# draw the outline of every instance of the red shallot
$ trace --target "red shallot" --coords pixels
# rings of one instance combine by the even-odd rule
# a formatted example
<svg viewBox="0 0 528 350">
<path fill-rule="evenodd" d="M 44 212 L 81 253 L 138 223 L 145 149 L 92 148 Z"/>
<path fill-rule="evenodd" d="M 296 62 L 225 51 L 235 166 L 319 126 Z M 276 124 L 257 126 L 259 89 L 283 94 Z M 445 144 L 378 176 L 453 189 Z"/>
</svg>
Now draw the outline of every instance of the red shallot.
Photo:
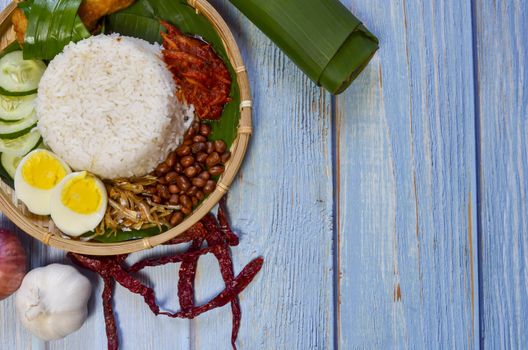
<svg viewBox="0 0 528 350">
<path fill-rule="evenodd" d="M 27 261 L 25 252 L 18 238 L 11 232 L 0 228 L 0 300 L 3 300 L 18 290 L 26 272 Z"/>
</svg>

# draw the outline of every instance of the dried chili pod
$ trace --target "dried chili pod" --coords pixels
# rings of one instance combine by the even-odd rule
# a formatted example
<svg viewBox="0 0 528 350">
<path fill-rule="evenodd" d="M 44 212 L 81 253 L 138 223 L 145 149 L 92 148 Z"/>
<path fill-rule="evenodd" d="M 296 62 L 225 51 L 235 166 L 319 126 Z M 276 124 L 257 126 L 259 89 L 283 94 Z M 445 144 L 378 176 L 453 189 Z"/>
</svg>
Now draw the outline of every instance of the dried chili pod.
<svg viewBox="0 0 528 350">
<path fill-rule="evenodd" d="M 217 214 L 217 218 L 221 229 L 224 234 L 226 239 L 230 246 L 237 246 L 239 243 L 239 238 L 232 230 L 229 223 L 228 218 L 227 206 L 226 205 L 227 198 L 225 195 L 219 202 L 219 206 Z"/>
<path fill-rule="evenodd" d="M 108 350 L 119 350 L 119 341 L 117 327 L 116 322 L 113 311 L 112 301 L 114 282 L 113 278 L 108 277 L 103 278 L 104 283 L 104 287 L 102 295 L 103 305 L 104 318 L 106 327 L 106 331 L 108 346 Z"/>
<path fill-rule="evenodd" d="M 184 310 L 174 313 L 164 312 L 160 312 L 160 315 L 164 315 L 173 318 L 193 318 L 198 316 L 203 313 L 225 305 L 244 290 L 255 277 L 261 269 L 264 261 L 263 258 L 259 257 L 247 264 L 237 277 L 232 282 L 232 283 L 214 298 L 206 304 L 192 308 L 188 310 Z"/>
<path fill-rule="evenodd" d="M 225 247 L 214 254 L 219 263 L 221 274 L 227 288 L 234 280 L 234 270 L 231 256 L 229 251 L 227 247 Z M 236 295 L 231 302 L 232 314 L 232 335 L 231 340 L 233 349 L 236 349 L 236 339 L 237 339 L 240 326 L 241 318 L 241 314 L 240 301 Z M 208 241 L 210 245 L 211 243 Z"/>
<path fill-rule="evenodd" d="M 209 247 L 207 248 L 203 248 L 199 250 L 195 251 L 178 254 L 174 255 L 164 256 L 159 258 L 155 258 L 145 259 L 138 262 L 128 268 L 127 271 L 131 273 L 137 272 L 147 267 L 152 267 L 159 266 L 171 263 L 178 263 L 198 257 L 215 251 L 219 247 Z"/>
<path fill-rule="evenodd" d="M 164 243 L 164 245 L 175 245 L 183 243 L 186 243 L 195 240 L 195 239 L 204 238 L 207 233 L 205 231 L 202 224 L 199 222 L 193 226 L 182 234 Z"/>
<path fill-rule="evenodd" d="M 237 238 L 228 226 L 225 208 L 225 200 L 222 200 L 218 212 L 224 221 L 224 229 L 218 219 L 218 221 L 210 214 L 203 219 L 204 225 L 207 227 L 209 234 L 206 239 L 209 246 L 224 244 L 222 248 L 215 252 L 214 254 L 218 261 L 222 277 L 226 286 L 228 286 L 234 281 L 234 270 L 231 256 L 227 245 L 230 237 L 232 242 L 234 242 L 232 237 L 236 238 L 236 244 L 238 244 L 238 236 Z M 233 349 L 236 349 L 236 338 L 237 340 L 241 319 L 241 310 L 238 296 L 235 296 L 231 302 L 232 316 L 232 335 L 231 340 Z"/>
<path fill-rule="evenodd" d="M 91 257 L 73 253 L 68 253 L 72 258 L 83 267 L 90 269 L 100 274 L 104 278 L 112 278 L 121 285 L 133 293 L 143 296 L 146 303 L 155 314 L 159 313 L 159 308 L 156 303 L 153 289 L 146 286 L 138 280 L 125 271 L 122 264 L 125 258 L 121 256 L 109 257 Z"/>
<path fill-rule="evenodd" d="M 137 294 L 143 297 L 145 302 L 149 307 L 154 314 L 159 314 L 160 310 L 156 302 L 155 298 L 155 294 L 153 289 L 145 285 L 137 279 L 133 277 L 125 271 L 123 267 L 119 266 L 119 268 L 115 269 L 112 274 L 115 280 L 122 286 L 126 288 L 133 293 Z"/>
<path fill-rule="evenodd" d="M 199 256 L 197 256 L 183 262 L 182 263 L 179 270 L 178 291 L 178 295 L 180 307 L 184 310 L 194 307 L 194 284 Z M 191 246 L 188 251 L 189 252 L 198 251 L 201 247 L 204 240 L 200 238 L 193 241 Z"/>
<path fill-rule="evenodd" d="M 119 265 L 124 262 L 128 255 L 104 256 L 87 256 L 71 252 L 66 255 L 78 265 L 96 272 L 102 276 L 106 276 L 110 274 L 110 267 L 115 265 Z"/>
<path fill-rule="evenodd" d="M 104 279 L 103 301 L 106 329 L 108 340 L 108 348 L 112 350 L 117 349 L 119 345 L 118 334 L 112 306 L 112 289 L 115 281 L 133 293 L 143 296 L 145 302 L 154 314 L 163 315 L 174 318 L 193 318 L 212 309 L 231 303 L 233 318 L 233 324 L 231 341 L 234 350 L 236 350 L 236 344 L 241 318 L 241 310 L 238 296 L 254 278 L 263 266 L 263 258 L 257 258 L 246 265 L 240 274 L 235 277 L 231 254 L 229 246 L 238 245 L 238 238 L 231 229 L 228 222 L 224 199 L 218 211 L 218 219 L 211 214 L 206 215 L 202 220 L 186 232 L 168 243 L 175 244 L 192 241 L 191 247 L 186 252 L 157 258 L 141 260 L 127 269 L 124 264 L 127 255 L 108 257 L 94 257 L 71 253 L 67 255 L 77 264 L 98 273 Z M 175 313 L 161 311 L 155 299 L 155 291 L 130 274 L 148 267 L 182 262 L 179 273 L 178 294 L 181 310 Z M 221 273 L 225 283 L 225 289 L 209 302 L 200 306 L 194 306 L 194 282 L 199 257 L 212 252 L 219 263 Z M 204 239 L 207 243 L 208 247 L 202 248 Z"/>
</svg>

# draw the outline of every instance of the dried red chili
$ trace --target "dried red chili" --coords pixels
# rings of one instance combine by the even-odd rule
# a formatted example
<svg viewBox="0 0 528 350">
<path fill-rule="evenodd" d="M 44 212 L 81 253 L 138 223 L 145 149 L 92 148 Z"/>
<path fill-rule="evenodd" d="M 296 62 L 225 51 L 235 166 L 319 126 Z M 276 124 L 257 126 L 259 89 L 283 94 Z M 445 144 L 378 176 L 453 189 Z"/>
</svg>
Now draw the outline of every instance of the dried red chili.
<svg viewBox="0 0 528 350">
<path fill-rule="evenodd" d="M 118 332 L 114 315 L 113 311 L 112 300 L 114 284 L 114 280 L 109 277 L 103 277 L 104 285 L 102 296 L 104 317 L 105 321 L 108 346 L 108 350 L 118 350 L 119 346 Z"/>
<path fill-rule="evenodd" d="M 186 311 L 183 310 L 175 313 L 161 312 L 159 314 L 174 318 L 195 318 L 203 313 L 225 305 L 228 303 L 245 289 L 258 273 L 261 269 L 264 261 L 263 258 L 256 258 L 246 265 L 237 277 L 232 281 L 230 285 L 209 302 L 203 305 L 196 307 L 194 307 Z"/>
<path fill-rule="evenodd" d="M 224 197 L 220 200 L 217 217 L 218 221 L 215 221 L 213 216 L 211 215 L 206 216 L 203 221 L 211 234 L 207 238 L 208 245 L 221 244 L 223 239 L 228 245 L 235 246 L 239 244 L 239 240 L 232 230 L 227 219 L 226 197 Z M 234 280 L 234 273 L 232 261 L 228 248 L 218 251 L 215 255 L 219 262 L 221 273 L 226 286 Z M 232 335 L 232 345 L 235 350 L 236 348 L 236 338 L 237 340 L 241 319 L 241 311 L 239 299 L 235 297 L 231 304 L 233 318 Z M 217 230 L 218 225 L 221 230 Z"/>
<path fill-rule="evenodd" d="M 213 218 L 212 214 L 208 214 L 202 221 L 210 234 L 206 238 L 208 245 L 221 245 L 223 249 L 220 249 L 216 252 L 214 254 L 218 261 L 220 266 L 220 270 L 226 286 L 233 282 L 234 278 L 234 272 L 232 260 L 227 244 L 229 239 L 234 243 L 238 244 L 238 236 L 236 240 L 232 238 L 234 234 L 228 224 L 226 218 L 225 203 L 220 203 L 218 214 L 218 222 Z M 237 345 L 235 343 L 238 336 L 241 318 L 241 311 L 238 297 L 235 297 L 231 302 L 233 322 L 232 329 L 232 345 L 235 350 Z"/>
<path fill-rule="evenodd" d="M 178 239 L 174 240 L 170 243 L 177 244 L 192 240 L 192 244 L 187 252 L 151 259 L 144 259 L 127 268 L 124 264 L 127 255 L 108 257 L 93 257 L 72 253 L 67 254 L 76 263 L 99 274 L 104 279 L 103 303 L 109 350 L 118 349 L 119 341 L 112 305 L 112 288 L 115 281 L 135 294 L 143 296 L 145 302 L 154 314 L 167 316 L 173 318 L 193 318 L 212 309 L 231 303 L 233 318 L 233 324 L 231 341 L 234 350 L 236 347 L 236 341 L 240 325 L 241 311 L 238 296 L 248 285 L 262 268 L 263 262 L 262 258 L 255 259 L 245 266 L 239 275 L 235 277 L 229 246 L 238 244 L 238 238 L 231 229 L 228 222 L 225 203 L 220 203 L 218 215 L 218 220 L 210 213 Z M 160 310 L 155 298 L 155 293 L 153 289 L 145 285 L 130 274 L 148 267 L 157 266 L 178 262 L 182 263 L 179 270 L 178 294 L 181 310 L 174 313 Z M 212 252 L 219 262 L 222 276 L 225 282 L 225 289 L 205 305 L 195 306 L 194 301 L 194 281 L 199 257 Z M 202 248 L 204 239 L 209 247 Z"/>
<path fill-rule="evenodd" d="M 139 271 L 147 267 L 152 267 L 161 266 L 172 263 L 180 263 L 187 260 L 191 260 L 195 258 L 212 252 L 215 250 L 219 249 L 219 247 L 208 247 L 200 249 L 200 250 L 177 254 L 160 257 L 144 259 L 139 261 L 128 268 L 127 267 L 127 272 L 134 273 Z"/>
<path fill-rule="evenodd" d="M 219 206 L 217 216 L 220 227 L 225 236 L 226 240 L 230 246 L 237 246 L 239 243 L 239 239 L 237 235 L 233 232 L 229 224 L 228 219 L 228 215 L 226 203 L 227 200 L 225 196 L 219 201 Z"/>
<path fill-rule="evenodd" d="M 164 50 L 163 51 L 164 59 L 170 70 L 186 102 L 193 104 L 197 115 L 203 120 L 215 120 L 220 118 L 225 104 L 230 101 L 231 77 L 225 64 L 214 51 L 211 45 L 200 39 L 185 35 L 177 28 L 162 20 L 161 24 L 167 29 L 167 33 L 162 33 Z"/>
<path fill-rule="evenodd" d="M 183 310 L 188 310 L 194 306 L 194 284 L 199 256 L 197 256 L 186 261 L 182 262 L 179 272 L 178 291 L 178 295 L 180 306 Z M 200 238 L 193 241 L 191 246 L 187 252 L 191 252 L 198 251 L 202 245 L 203 239 Z"/>
<path fill-rule="evenodd" d="M 207 234 L 207 233 L 204 229 L 202 224 L 199 222 L 193 226 L 182 234 L 164 243 L 164 245 L 175 245 L 184 243 L 192 241 L 200 238 L 204 239 Z"/>
</svg>

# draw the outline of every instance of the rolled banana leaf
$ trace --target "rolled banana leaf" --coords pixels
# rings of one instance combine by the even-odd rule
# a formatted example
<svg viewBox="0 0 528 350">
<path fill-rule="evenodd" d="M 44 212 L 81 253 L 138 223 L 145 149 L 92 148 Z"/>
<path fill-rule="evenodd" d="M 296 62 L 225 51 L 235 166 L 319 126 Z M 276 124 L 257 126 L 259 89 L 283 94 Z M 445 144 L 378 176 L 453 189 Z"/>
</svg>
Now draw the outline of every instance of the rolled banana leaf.
<svg viewBox="0 0 528 350">
<path fill-rule="evenodd" d="M 317 84 L 323 87 L 333 94 L 338 94 L 344 91 L 366 66 L 378 48 L 379 41 L 348 9 L 337 0 L 229 0 L 291 58 L 294 63 L 298 66 Z"/>
</svg>

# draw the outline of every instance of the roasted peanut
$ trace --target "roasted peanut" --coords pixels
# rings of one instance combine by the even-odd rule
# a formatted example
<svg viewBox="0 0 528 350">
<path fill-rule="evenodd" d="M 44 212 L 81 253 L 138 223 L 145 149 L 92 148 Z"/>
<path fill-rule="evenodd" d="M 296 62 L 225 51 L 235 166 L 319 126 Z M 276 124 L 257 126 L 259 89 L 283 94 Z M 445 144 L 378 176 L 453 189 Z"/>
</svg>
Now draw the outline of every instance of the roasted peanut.
<svg viewBox="0 0 528 350">
<path fill-rule="evenodd" d="M 214 176 L 218 176 L 222 174 L 223 173 L 225 169 L 224 166 L 220 165 L 216 165 L 212 167 L 209 170 L 210 175 Z"/>
<path fill-rule="evenodd" d="M 180 164 L 184 167 L 182 168 L 186 168 L 194 163 L 195 160 L 193 156 L 189 155 L 184 157 L 180 160 Z"/>
<path fill-rule="evenodd" d="M 171 215 L 170 222 L 171 226 L 175 226 L 182 222 L 184 218 L 184 214 L 182 212 L 178 211 Z"/>
<path fill-rule="evenodd" d="M 205 162 L 208 168 L 210 168 L 220 163 L 221 162 L 221 158 L 219 154 L 217 152 L 213 152 L 207 157 L 206 162 Z"/>
</svg>

